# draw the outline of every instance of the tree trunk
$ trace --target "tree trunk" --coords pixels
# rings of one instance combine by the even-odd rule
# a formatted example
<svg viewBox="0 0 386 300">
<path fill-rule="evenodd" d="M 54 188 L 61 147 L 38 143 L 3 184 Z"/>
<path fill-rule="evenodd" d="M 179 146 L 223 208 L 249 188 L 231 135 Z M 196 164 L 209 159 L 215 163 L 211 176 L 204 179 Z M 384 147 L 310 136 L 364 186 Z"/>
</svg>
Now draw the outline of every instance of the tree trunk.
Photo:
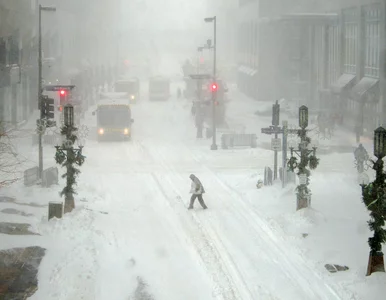
<svg viewBox="0 0 386 300">
<path fill-rule="evenodd" d="M 53 217 L 60 218 L 58 219 L 62 218 L 63 212 L 63 203 L 61 202 L 49 202 L 49 207 L 48 218 L 49 220 L 53 218 Z"/>
<path fill-rule="evenodd" d="M 369 257 L 367 272 L 366 276 L 368 276 L 375 272 L 385 272 L 384 263 L 383 253 L 379 251 L 379 252 L 374 253 L 370 252 Z"/>
</svg>

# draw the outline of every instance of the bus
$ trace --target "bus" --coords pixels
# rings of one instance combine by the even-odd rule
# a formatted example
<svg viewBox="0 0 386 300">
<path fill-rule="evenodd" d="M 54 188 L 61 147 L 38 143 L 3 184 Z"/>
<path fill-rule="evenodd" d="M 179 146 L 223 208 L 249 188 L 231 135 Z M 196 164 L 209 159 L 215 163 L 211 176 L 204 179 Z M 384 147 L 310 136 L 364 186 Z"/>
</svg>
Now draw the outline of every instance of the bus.
<svg viewBox="0 0 386 300">
<path fill-rule="evenodd" d="M 119 80 L 115 82 L 114 91 L 118 93 L 126 93 L 130 101 L 130 103 L 136 103 L 138 99 L 139 101 L 140 95 L 140 88 L 139 79 L 137 78 L 133 78 L 129 79 L 125 79 Z"/>
<path fill-rule="evenodd" d="M 132 129 L 132 125 L 134 121 L 131 117 L 131 109 L 129 104 L 118 101 L 111 100 L 108 102 L 103 102 L 98 105 L 96 111 L 93 112 L 93 115 L 96 115 L 97 133 L 97 138 L 98 142 L 110 140 L 127 141 L 131 139 Z"/>
</svg>

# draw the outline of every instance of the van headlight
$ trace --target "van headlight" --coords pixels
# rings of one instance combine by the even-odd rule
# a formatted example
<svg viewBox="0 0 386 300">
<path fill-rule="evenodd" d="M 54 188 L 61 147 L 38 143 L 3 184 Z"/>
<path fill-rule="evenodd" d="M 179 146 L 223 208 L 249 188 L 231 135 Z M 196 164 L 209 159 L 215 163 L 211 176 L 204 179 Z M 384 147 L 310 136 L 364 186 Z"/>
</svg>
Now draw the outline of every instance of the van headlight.
<svg viewBox="0 0 386 300">
<path fill-rule="evenodd" d="M 129 130 L 130 129 L 126 128 L 124 130 L 124 135 L 128 135 L 129 134 Z"/>
<path fill-rule="evenodd" d="M 101 127 L 98 131 L 99 136 L 100 135 L 103 135 L 104 133 L 104 129 L 102 128 Z"/>
<path fill-rule="evenodd" d="M 135 99 L 135 95 L 131 95 L 131 100 L 134 100 Z"/>
</svg>

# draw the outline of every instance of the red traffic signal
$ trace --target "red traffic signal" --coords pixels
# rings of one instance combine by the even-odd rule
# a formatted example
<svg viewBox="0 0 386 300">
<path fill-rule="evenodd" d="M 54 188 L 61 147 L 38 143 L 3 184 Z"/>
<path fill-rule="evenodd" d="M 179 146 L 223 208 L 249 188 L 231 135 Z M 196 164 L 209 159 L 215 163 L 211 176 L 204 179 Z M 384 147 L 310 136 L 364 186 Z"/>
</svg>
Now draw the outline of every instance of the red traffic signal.
<svg viewBox="0 0 386 300">
<path fill-rule="evenodd" d="M 216 83 L 212 83 L 211 88 L 212 92 L 213 92 L 217 91 L 218 87 Z"/>
<path fill-rule="evenodd" d="M 64 96 L 66 93 L 66 91 L 64 90 L 60 90 L 59 92 L 61 96 Z"/>
</svg>

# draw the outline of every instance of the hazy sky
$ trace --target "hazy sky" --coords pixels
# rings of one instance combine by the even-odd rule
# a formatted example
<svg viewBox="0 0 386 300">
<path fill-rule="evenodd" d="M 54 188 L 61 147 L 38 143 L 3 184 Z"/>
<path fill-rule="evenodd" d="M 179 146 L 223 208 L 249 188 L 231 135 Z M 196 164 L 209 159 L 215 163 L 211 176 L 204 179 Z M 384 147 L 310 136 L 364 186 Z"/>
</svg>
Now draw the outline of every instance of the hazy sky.
<svg viewBox="0 0 386 300">
<path fill-rule="evenodd" d="M 207 0 L 196 0 L 192 1 L 188 0 L 136 0 L 124 2 L 122 11 L 123 15 L 130 16 L 135 25 L 144 28 L 153 28 L 158 30 L 167 29 L 173 29 L 177 28 L 184 29 L 190 29 L 199 27 L 202 27 L 202 19 L 205 15 L 207 11 Z M 131 22 L 129 19 L 127 23 Z"/>
</svg>

